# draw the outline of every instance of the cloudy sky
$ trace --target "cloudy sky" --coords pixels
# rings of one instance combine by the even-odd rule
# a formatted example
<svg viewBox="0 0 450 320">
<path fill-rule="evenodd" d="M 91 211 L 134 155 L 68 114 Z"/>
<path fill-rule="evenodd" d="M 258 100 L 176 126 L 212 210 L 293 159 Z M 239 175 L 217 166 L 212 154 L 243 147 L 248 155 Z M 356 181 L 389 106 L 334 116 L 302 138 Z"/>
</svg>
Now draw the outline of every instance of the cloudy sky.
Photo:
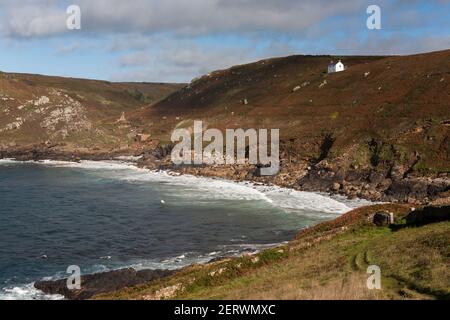
<svg viewBox="0 0 450 320">
<path fill-rule="evenodd" d="M 0 71 L 23 72 L 122 81 L 186 82 L 197 76 L 214 70 L 269 57 L 297 54 L 406 54 L 431 51 L 450 48 L 450 0 L 255 0 L 33 0 L 0 0 Z M 381 8 L 382 30 L 369 30 L 366 25 L 367 7 L 373 3 Z M 81 30 L 67 30 L 66 22 L 69 16 L 66 12 L 69 5 L 78 5 L 81 10 Z"/>
</svg>

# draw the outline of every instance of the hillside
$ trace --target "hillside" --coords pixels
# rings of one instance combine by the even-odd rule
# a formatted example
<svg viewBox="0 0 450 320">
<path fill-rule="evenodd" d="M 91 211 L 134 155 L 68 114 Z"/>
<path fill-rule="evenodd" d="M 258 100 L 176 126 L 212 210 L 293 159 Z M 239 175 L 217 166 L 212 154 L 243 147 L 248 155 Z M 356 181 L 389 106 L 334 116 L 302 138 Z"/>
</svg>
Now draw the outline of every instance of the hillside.
<svg viewBox="0 0 450 320">
<path fill-rule="evenodd" d="M 403 57 L 346 57 L 296 56 L 267 60 L 212 73 L 194 82 L 143 112 L 142 125 L 154 121 L 154 131 L 169 131 L 182 120 L 204 119 L 210 127 L 227 128 L 280 128 L 283 141 L 292 141 L 302 158 L 317 156 L 319 140 L 329 134 L 334 140 L 330 155 L 336 157 L 350 155 L 355 162 L 368 162 L 373 152 L 370 148 L 387 149 L 391 145 L 401 157 L 412 157 L 416 150 L 422 155 L 417 168 L 438 172 L 448 172 L 450 159 L 448 134 L 450 115 L 450 50 L 434 53 Z M 349 69 L 342 73 L 326 74 L 326 67 L 329 62 L 341 58 Z M 243 104 L 245 98 L 249 105 Z"/>
<path fill-rule="evenodd" d="M 140 166 L 177 170 L 187 173 L 220 177 L 239 180 L 254 180 L 303 190 L 331 192 L 377 200 L 411 202 L 435 202 L 442 198 L 450 199 L 450 50 L 409 56 L 370 57 L 346 56 L 294 56 L 270 59 L 217 71 L 194 80 L 188 85 L 119 83 L 29 75 L 0 74 L 0 156 L 24 159 L 79 159 L 84 157 L 109 158 L 112 152 L 144 156 L 140 162 Z M 195 120 L 204 120 L 204 127 L 224 129 L 249 128 L 279 128 L 281 137 L 281 171 L 276 177 L 260 178 L 254 166 L 192 167 L 175 168 L 170 161 L 170 135 L 175 128 L 190 128 Z M 327 74 L 327 66 L 330 60 L 342 60 L 347 68 L 344 72 Z"/>
<path fill-rule="evenodd" d="M 130 132 L 125 122 L 117 122 L 123 111 L 127 115 L 162 99 L 183 86 L 178 84 L 136 83 L 113 83 L 101 81 L 22 74 L 0 73 L 0 143 L 3 147 L 9 145 L 21 145 L 46 143 L 51 144 L 69 144 L 79 147 L 119 147 L 127 142 Z"/>
<path fill-rule="evenodd" d="M 138 113 L 133 120 L 135 125 L 165 141 L 175 127 L 190 127 L 194 120 L 202 120 L 211 128 L 279 128 L 282 142 L 282 169 L 280 174 L 269 181 L 306 190 L 332 191 L 375 199 L 385 199 L 431 198 L 449 188 L 450 156 L 450 50 L 410 56 L 368 57 L 293 56 L 266 60 L 214 72 L 194 81 L 188 86 L 174 93 L 160 102 Z M 191 173 L 216 175 L 238 179 L 253 178 L 252 168 L 208 171 L 190 170 Z M 328 62 L 341 59 L 348 68 L 344 73 L 326 74 Z M 433 179 L 437 184 L 429 184 L 423 177 Z"/>
</svg>

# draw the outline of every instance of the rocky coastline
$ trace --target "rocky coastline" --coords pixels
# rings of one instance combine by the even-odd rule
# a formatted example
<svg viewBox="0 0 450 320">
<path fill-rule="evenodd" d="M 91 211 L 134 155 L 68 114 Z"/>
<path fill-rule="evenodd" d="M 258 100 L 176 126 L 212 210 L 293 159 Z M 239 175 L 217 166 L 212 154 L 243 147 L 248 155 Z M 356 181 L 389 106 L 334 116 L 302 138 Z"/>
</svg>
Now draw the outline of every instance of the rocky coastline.
<svg viewBox="0 0 450 320">
<path fill-rule="evenodd" d="M 422 175 L 413 174 L 411 165 L 393 165 L 382 168 L 359 167 L 347 166 L 338 160 L 336 162 L 326 159 L 314 164 L 307 160 L 292 162 L 288 161 L 286 156 L 281 158 L 281 168 L 278 175 L 264 177 L 259 175 L 260 167 L 253 165 L 226 165 L 222 166 L 192 165 L 174 166 L 170 159 L 171 145 L 162 145 L 146 150 L 129 148 L 108 150 L 97 148 L 72 149 L 57 145 L 42 144 L 9 148 L 0 147 L 0 159 L 14 159 L 18 161 L 35 161 L 50 160 L 78 162 L 82 160 L 104 161 L 109 160 L 117 160 L 123 157 L 133 156 L 137 158 L 135 164 L 139 167 L 154 170 L 163 170 L 198 176 L 214 177 L 237 181 L 249 181 L 294 189 L 299 191 L 322 192 L 354 198 L 395 203 L 406 203 L 420 205 L 438 205 L 450 203 L 450 173 Z"/>
<path fill-rule="evenodd" d="M 46 294 L 60 295 L 69 300 L 84 300 L 99 297 L 132 288 L 135 289 L 158 280 L 164 281 L 183 273 L 187 273 L 197 267 L 208 269 L 215 268 L 233 260 L 232 258 L 223 257 L 214 259 L 200 266 L 189 266 L 176 270 L 135 270 L 131 268 L 115 270 L 107 272 L 81 276 L 81 290 L 68 290 L 67 285 L 67 279 L 44 281 L 39 281 L 34 284 L 35 288 L 42 291 Z M 393 229 L 408 226 L 418 227 L 432 223 L 450 220 L 450 206 L 430 206 L 416 209 L 409 205 L 393 205 L 376 205 L 355 210 L 333 221 L 326 222 L 311 228 L 301 230 L 293 242 L 314 232 L 319 229 L 332 227 L 326 236 L 321 235 L 314 237 L 314 242 L 320 242 L 335 235 L 346 231 L 351 226 L 362 222 L 365 224 L 379 227 L 388 226 Z M 171 298 L 179 288 L 179 286 L 169 286 L 162 290 L 148 299 L 158 299 Z M 394 221 L 399 219 L 400 215 L 381 209 L 392 208 L 402 211 L 406 222 L 403 226 L 393 226 Z M 256 251 L 256 255 L 248 254 L 243 256 L 251 259 L 252 263 L 258 263 L 259 259 Z M 210 273 L 211 278 L 221 273 L 223 269 L 219 269 Z M 360 210 L 370 212 L 362 216 Z M 283 248 L 276 252 L 283 252 Z"/>
<path fill-rule="evenodd" d="M 44 281 L 38 281 L 34 284 L 35 288 L 42 291 L 46 294 L 63 296 L 67 299 L 72 300 L 84 300 L 92 298 L 93 296 L 105 293 L 109 293 L 124 288 L 136 286 L 172 275 L 176 271 L 166 270 L 137 270 L 129 268 L 112 271 L 85 275 L 81 277 L 81 289 L 69 290 L 67 286 L 67 279 Z"/>
<path fill-rule="evenodd" d="M 174 166 L 170 160 L 171 146 L 160 146 L 147 151 L 128 149 L 113 150 L 91 149 L 79 149 L 69 150 L 56 145 L 43 144 L 8 148 L 0 148 L 0 159 L 14 159 L 20 161 L 32 161 L 53 160 L 78 162 L 82 160 L 91 160 L 95 161 L 116 160 L 122 157 L 133 156 L 137 158 L 134 165 L 153 170 L 168 170 L 182 174 L 222 178 L 237 181 L 247 181 L 290 188 L 302 191 L 325 192 L 332 194 L 338 194 L 353 198 L 357 197 L 370 200 L 419 205 L 450 205 L 450 180 L 448 174 L 444 174 L 433 176 L 409 176 L 405 171 L 409 168 L 390 168 L 389 172 L 382 173 L 372 170 L 353 168 L 346 172 L 341 171 L 330 164 L 325 160 L 315 165 L 305 162 L 293 164 L 282 160 L 282 169 L 276 177 L 263 177 L 258 174 L 260 168 L 250 165 L 220 166 Z M 72 300 L 88 299 L 97 295 L 129 287 L 133 287 L 172 275 L 176 271 L 164 270 L 147 270 L 137 271 L 133 269 L 122 269 L 103 273 L 82 276 L 83 290 L 67 290 L 66 279 L 51 281 L 39 281 L 35 283 L 35 287 L 47 294 L 58 294 Z"/>
</svg>

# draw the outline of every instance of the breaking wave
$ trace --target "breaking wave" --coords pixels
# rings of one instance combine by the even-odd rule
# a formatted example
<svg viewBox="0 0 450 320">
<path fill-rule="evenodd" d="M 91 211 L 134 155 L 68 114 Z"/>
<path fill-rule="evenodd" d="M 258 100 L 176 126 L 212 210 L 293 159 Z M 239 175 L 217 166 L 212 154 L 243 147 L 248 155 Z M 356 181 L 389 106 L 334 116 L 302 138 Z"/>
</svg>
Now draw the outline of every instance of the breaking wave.
<svg viewBox="0 0 450 320">
<path fill-rule="evenodd" d="M 310 214 L 320 217 L 333 216 L 345 213 L 357 207 L 370 204 L 369 201 L 359 199 L 351 200 L 342 197 L 319 193 L 298 191 L 275 186 L 265 186 L 247 182 L 236 182 L 213 178 L 184 175 L 162 171 L 153 171 L 136 167 L 131 163 L 119 161 L 92 161 L 70 162 L 45 160 L 37 163 L 48 166 L 76 168 L 93 171 L 92 173 L 101 177 L 125 180 L 134 183 L 156 182 L 171 187 L 181 187 L 183 191 L 183 197 L 191 197 L 197 202 L 213 200 L 263 200 L 269 205 L 283 209 L 283 211 L 293 213 L 297 211 L 314 211 Z M 14 162 L 11 160 L 4 160 L 6 164 Z"/>
</svg>

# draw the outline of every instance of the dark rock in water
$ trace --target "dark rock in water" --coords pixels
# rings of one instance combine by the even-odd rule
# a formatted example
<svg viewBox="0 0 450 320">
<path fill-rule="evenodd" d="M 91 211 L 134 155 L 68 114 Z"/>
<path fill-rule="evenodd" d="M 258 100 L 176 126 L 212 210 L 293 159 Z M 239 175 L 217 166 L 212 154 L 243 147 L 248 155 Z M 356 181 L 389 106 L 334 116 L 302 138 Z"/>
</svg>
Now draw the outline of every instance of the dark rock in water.
<svg viewBox="0 0 450 320">
<path fill-rule="evenodd" d="M 375 225 L 380 226 L 388 226 L 394 223 L 394 217 L 392 213 L 384 212 L 378 212 L 373 215 L 373 217 L 372 221 Z"/>
<path fill-rule="evenodd" d="M 408 214 L 406 218 L 406 223 L 412 225 L 422 225 L 430 223 L 438 222 L 443 221 L 450 220 L 450 206 L 446 206 L 442 207 L 426 207 L 422 210 L 414 211 Z"/>
<path fill-rule="evenodd" d="M 67 279 L 51 281 L 39 281 L 34 284 L 35 288 L 42 291 L 47 294 L 57 294 L 62 295 L 66 298 L 72 300 L 82 300 L 91 298 L 95 295 L 113 292 L 120 289 L 136 286 L 154 280 L 168 276 L 174 273 L 174 271 L 164 270 L 145 270 L 137 271 L 131 268 L 127 269 L 123 269 L 102 273 L 86 275 L 81 277 L 81 290 L 69 290 L 66 283 Z"/>
</svg>

